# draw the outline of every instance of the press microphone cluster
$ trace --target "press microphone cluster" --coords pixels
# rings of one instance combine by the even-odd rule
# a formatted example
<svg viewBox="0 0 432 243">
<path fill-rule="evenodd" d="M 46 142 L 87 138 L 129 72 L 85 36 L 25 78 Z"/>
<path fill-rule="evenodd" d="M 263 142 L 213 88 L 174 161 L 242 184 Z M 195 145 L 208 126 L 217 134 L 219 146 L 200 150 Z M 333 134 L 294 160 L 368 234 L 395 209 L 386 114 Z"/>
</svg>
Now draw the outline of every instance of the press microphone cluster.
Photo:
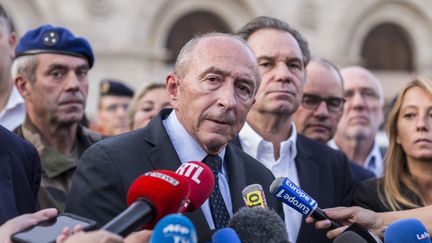
<svg viewBox="0 0 432 243">
<path fill-rule="evenodd" d="M 244 201 L 246 206 L 237 211 L 229 221 L 227 226 L 233 229 L 243 243 L 256 242 L 288 242 L 288 237 L 285 224 L 279 215 L 275 211 L 268 209 L 268 208 L 264 192 L 262 186 L 258 184 L 253 184 L 244 188 L 242 192 Z"/>
<path fill-rule="evenodd" d="M 280 201 L 289 206 L 300 213 L 306 216 L 311 216 L 318 220 L 330 220 L 332 229 L 336 228 L 341 227 L 341 225 L 327 217 L 323 211 L 318 207 L 318 203 L 311 197 L 297 186 L 297 185 L 287 178 L 280 177 L 275 179 L 272 183 L 270 187 L 270 191 L 274 197 L 275 197 Z"/>
<path fill-rule="evenodd" d="M 266 242 L 271 242 L 288 243 L 288 235 L 286 229 L 285 224 L 279 215 L 275 211 L 268 209 L 264 209 L 260 207 L 249 208 L 247 207 L 243 207 L 235 213 L 229 221 L 227 226 L 235 230 L 243 243 Z"/>
<path fill-rule="evenodd" d="M 132 184 L 129 189 L 127 198 L 128 208 L 101 228 L 105 230 L 124 236 L 143 226 L 147 229 L 152 229 L 159 220 L 167 214 L 178 213 L 191 212 L 199 208 L 210 195 L 213 190 L 214 184 L 214 178 L 213 174 L 208 166 L 201 162 L 191 161 L 181 165 L 176 172 L 165 170 L 156 170 L 148 172 L 136 179 Z"/>
<path fill-rule="evenodd" d="M 333 229 L 341 227 L 340 224 L 327 217 L 323 211 L 318 207 L 318 203 L 311 197 L 307 193 L 302 190 L 294 183 L 287 178 L 279 177 L 273 181 L 270 187 L 270 192 L 280 201 L 286 204 L 300 213 L 306 216 L 311 216 L 318 220 L 329 220 L 331 224 L 330 228 Z M 360 225 L 353 224 L 344 231 L 348 232 L 351 231 L 355 233 L 355 236 L 357 236 L 369 243 L 378 243 L 382 241 L 368 229 Z M 354 237 L 354 234 L 349 233 L 349 237 Z"/>
<path fill-rule="evenodd" d="M 171 171 L 165 170 L 155 170 L 146 173 L 135 180 L 129 188 L 127 198 L 128 208 L 101 228 L 105 230 L 122 236 L 126 236 L 143 225 L 148 229 L 152 229 L 157 221 L 165 215 L 178 212 L 184 205 L 185 199 L 189 197 L 190 189 L 186 178 Z"/>
</svg>

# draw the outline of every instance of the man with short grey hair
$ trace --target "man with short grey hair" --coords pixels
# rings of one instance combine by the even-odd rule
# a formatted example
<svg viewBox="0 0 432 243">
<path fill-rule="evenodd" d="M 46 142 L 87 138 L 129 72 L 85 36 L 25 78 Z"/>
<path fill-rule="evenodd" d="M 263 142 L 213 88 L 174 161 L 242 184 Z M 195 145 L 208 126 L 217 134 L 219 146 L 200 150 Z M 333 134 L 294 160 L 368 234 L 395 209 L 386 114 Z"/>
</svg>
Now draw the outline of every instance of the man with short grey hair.
<svg viewBox="0 0 432 243">
<path fill-rule="evenodd" d="M 275 177 L 287 177 L 315 199 L 321 207 L 331 207 L 345 205 L 349 205 L 351 201 L 351 189 L 353 182 L 347 159 L 343 154 L 330 148 L 324 144 L 316 142 L 298 134 L 292 115 L 298 108 L 301 102 L 306 74 L 305 67 L 310 59 L 310 55 L 307 43 L 300 33 L 281 20 L 265 16 L 255 18 L 239 30 L 238 35 L 244 38 L 255 53 L 260 70 L 262 82 L 256 96 L 256 101 L 248 115 L 246 124 L 240 132 L 238 139 L 234 141 L 246 152 L 270 169 Z M 293 242 L 329 242 L 324 232 L 317 231 L 311 226 L 304 223 L 301 214 L 284 204 L 284 214 L 289 240 Z"/>
<path fill-rule="evenodd" d="M 341 118 L 333 141 L 329 143 L 332 147 L 337 148 L 344 152 L 348 158 L 374 173 L 378 177 L 383 175 L 384 166 L 383 155 L 384 153 L 375 139 L 378 131 L 384 119 L 384 97 L 381 84 L 377 77 L 368 70 L 357 66 L 342 68 L 341 73 L 344 80 L 344 97 L 346 100 L 343 114 Z"/>
<path fill-rule="evenodd" d="M 74 36 L 70 31 L 62 27 L 56 27 L 49 25 L 42 25 L 25 33 L 20 40 L 15 52 L 16 59 L 13 64 L 12 72 L 16 87 L 25 101 L 26 107 L 26 116 L 24 122 L 13 131 L 35 146 L 41 159 L 42 173 L 41 185 L 38 195 L 38 203 L 40 208 L 56 207 L 60 212 L 64 210 L 69 189 L 81 154 L 92 144 L 101 139 L 100 135 L 90 131 L 79 124 L 84 114 L 88 88 L 88 79 L 87 74 L 94 62 L 94 57 L 90 44 L 83 38 Z"/>
</svg>

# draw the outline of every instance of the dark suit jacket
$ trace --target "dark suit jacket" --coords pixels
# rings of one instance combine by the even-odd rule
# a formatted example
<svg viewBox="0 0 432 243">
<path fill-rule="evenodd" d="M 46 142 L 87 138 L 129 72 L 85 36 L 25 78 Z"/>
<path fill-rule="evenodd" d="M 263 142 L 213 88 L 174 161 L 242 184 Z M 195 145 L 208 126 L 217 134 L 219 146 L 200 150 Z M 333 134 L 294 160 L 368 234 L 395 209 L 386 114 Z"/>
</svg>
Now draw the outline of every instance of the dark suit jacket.
<svg viewBox="0 0 432 243">
<path fill-rule="evenodd" d="M 24 213 L 31 213 L 37 211 L 37 197 L 41 176 L 41 167 L 39 157 L 37 151 L 32 145 L 6 129 L 0 125 L 0 225 L 9 219 Z"/>
<path fill-rule="evenodd" d="M 352 161 L 349 162 L 349 163 L 351 171 L 352 172 L 354 181 L 357 182 L 363 181 L 369 179 L 375 178 L 376 177 L 375 174 L 367 169 L 364 168 Z"/>
<path fill-rule="evenodd" d="M 297 155 L 295 159 L 300 185 L 302 189 L 318 202 L 318 206 L 323 209 L 338 206 L 349 206 L 352 198 L 352 188 L 354 183 L 347 158 L 343 153 L 334 150 L 323 144 L 317 142 L 298 134 L 296 146 L 297 150 Z M 316 230 L 313 224 L 308 224 L 304 221 L 305 217 L 303 219 L 297 241 L 299 243 L 306 243 L 315 242 L 319 243 L 332 241 L 326 238 L 325 231 Z M 239 139 L 237 138 L 233 140 L 234 144 L 241 146 Z M 289 218 L 285 221 L 289 223 Z"/>
<path fill-rule="evenodd" d="M 100 227 L 126 209 L 127 190 L 137 177 L 150 170 L 159 169 L 176 170 L 181 164 L 180 160 L 162 123 L 162 119 L 166 118 L 171 110 L 164 110 L 144 128 L 122 135 L 106 139 L 94 145 L 83 154 L 71 188 L 66 207 L 66 212 L 70 212 L 96 220 Z M 234 213 L 244 205 L 242 197 L 242 189 L 250 184 L 259 183 L 265 188 L 269 187 L 274 178 L 271 173 L 260 163 L 233 145 L 227 145 L 224 161 L 227 165 L 229 185 Z M 209 240 L 212 235 L 201 208 L 194 212 L 187 214 L 197 228 L 198 236 L 200 241 Z M 276 209 L 283 216 L 283 210 L 281 204 L 267 194 L 269 206 Z"/>
<path fill-rule="evenodd" d="M 393 211 L 389 205 L 380 200 L 379 191 L 383 191 L 383 178 L 374 178 L 376 179 L 367 180 L 360 183 L 355 186 L 353 197 L 353 205 L 359 206 L 377 212 L 382 212 Z M 420 199 L 405 186 L 402 184 L 400 184 L 401 191 L 403 195 L 410 199 L 414 202 L 420 205 Z M 401 210 L 413 209 L 413 208 L 404 206 Z"/>
</svg>

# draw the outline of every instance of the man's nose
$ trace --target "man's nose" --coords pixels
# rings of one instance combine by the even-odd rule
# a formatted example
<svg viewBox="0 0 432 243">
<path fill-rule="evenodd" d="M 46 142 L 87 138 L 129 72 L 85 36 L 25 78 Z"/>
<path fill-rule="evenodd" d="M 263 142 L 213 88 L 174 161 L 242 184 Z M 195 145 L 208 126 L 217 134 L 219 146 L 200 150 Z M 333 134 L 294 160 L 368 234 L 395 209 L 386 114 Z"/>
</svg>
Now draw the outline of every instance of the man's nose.
<svg viewBox="0 0 432 243">
<path fill-rule="evenodd" d="M 228 82 L 226 82 L 220 90 L 218 99 L 219 105 L 220 106 L 224 107 L 225 109 L 229 109 L 233 107 L 237 103 L 235 89 L 233 85 Z"/>
<path fill-rule="evenodd" d="M 314 115 L 322 117 L 328 117 L 329 115 L 328 106 L 327 108 L 327 103 L 323 100 L 321 100 L 320 104 L 318 106 L 314 111 Z"/>
</svg>

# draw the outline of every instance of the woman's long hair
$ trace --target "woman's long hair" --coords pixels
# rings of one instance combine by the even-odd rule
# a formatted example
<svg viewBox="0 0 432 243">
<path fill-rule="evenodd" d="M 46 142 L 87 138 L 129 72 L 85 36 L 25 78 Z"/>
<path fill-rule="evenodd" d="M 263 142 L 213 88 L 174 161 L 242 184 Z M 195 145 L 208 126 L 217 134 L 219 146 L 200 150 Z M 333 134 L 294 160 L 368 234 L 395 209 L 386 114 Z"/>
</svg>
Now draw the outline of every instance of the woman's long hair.
<svg viewBox="0 0 432 243">
<path fill-rule="evenodd" d="M 421 191 L 419 184 L 411 174 L 408 167 L 406 154 L 401 145 L 397 143 L 398 130 L 397 129 L 398 119 L 402 103 L 408 90 L 414 87 L 418 87 L 432 95 L 432 78 L 419 77 L 410 82 L 402 89 L 391 110 L 388 117 L 387 128 L 387 132 L 389 139 L 389 146 L 385 158 L 385 169 L 383 181 L 383 190 L 379 190 L 379 194 L 380 200 L 394 211 L 400 210 L 404 208 L 415 208 L 425 206 L 429 204 Z M 408 197 L 402 190 L 408 190 L 418 198 L 418 202 Z"/>
</svg>

